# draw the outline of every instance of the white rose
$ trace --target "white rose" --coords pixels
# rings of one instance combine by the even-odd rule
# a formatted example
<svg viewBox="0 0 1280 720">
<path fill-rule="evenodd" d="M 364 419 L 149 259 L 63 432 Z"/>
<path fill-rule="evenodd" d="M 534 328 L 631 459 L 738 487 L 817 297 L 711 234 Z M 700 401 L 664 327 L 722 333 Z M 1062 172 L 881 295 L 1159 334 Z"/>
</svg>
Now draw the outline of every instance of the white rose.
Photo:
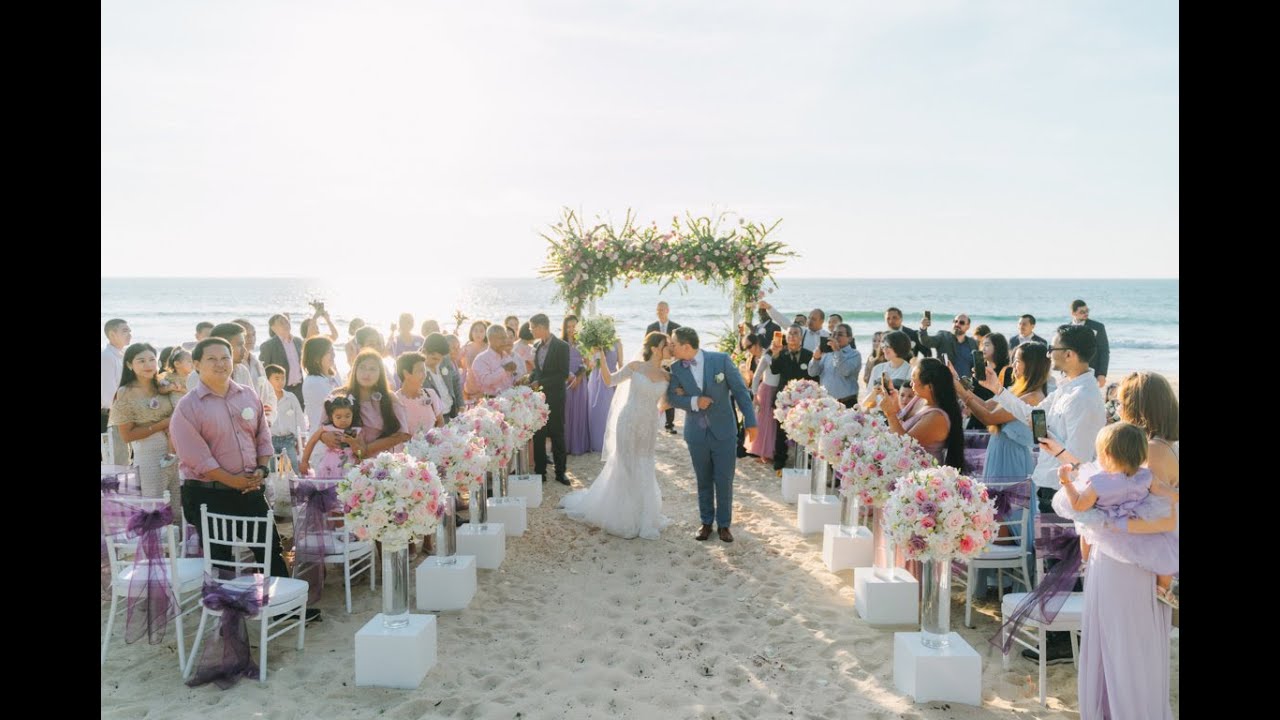
<svg viewBox="0 0 1280 720">
<path fill-rule="evenodd" d="M 250 407 L 245 407 L 241 413 L 241 417 L 247 421 L 251 421 L 255 418 L 255 414 L 254 410 Z"/>
<path fill-rule="evenodd" d="M 443 376 L 448 376 L 449 373 L 447 369 L 442 367 L 439 373 Z"/>
<path fill-rule="evenodd" d="M 800 369 L 805 370 L 807 370 L 808 366 L 808 363 L 803 363 L 800 365 Z"/>
<path fill-rule="evenodd" d="M 724 373 L 718 373 L 713 377 L 717 383 L 723 383 L 725 377 Z"/>
</svg>

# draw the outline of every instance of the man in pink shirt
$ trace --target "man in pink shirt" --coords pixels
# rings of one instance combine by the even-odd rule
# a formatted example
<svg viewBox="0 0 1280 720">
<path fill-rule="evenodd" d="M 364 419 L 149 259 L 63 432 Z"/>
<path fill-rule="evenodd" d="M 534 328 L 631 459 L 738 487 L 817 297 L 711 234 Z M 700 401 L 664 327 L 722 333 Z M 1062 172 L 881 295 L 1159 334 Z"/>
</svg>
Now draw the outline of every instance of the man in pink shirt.
<svg viewBox="0 0 1280 720">
<path fill-rule="evenodd" d="M 210 337 L 198 343 L 191 354 L 201 381 L 178 402 L 170 422 L 170 436 L 179 456 L 179 471 L 183 481 L 183 511 L 188 522 L 199 526 L 201 505 L 207 505 L 210 512 L 250 517 L 264 517 L 269 510 L 262 490 L 268 471 L 267 466 L 274 453 L 270 432 L 260 399 L 252 389 L 232 381 L 233 356 L 230 344 L 222 338 Z M 289 577 L 289 571 L 282 557 L 279 539 L 273 525 L 271 572 L 272 576 Z M 231 561 L 230 547 L 222 546 L 213 549 L 215 559 Z"/>
<path fill-rule="evenodd" d="M 466 380 L 466 393 L 491 397 L 513 386 L 521 374 L 520 369 L 523 365 L 512 353 L 512 341 L 505 327 L 500 325 L 491 325 L 486 332 L 489 347 L 476 356 Z"/>
</svg>

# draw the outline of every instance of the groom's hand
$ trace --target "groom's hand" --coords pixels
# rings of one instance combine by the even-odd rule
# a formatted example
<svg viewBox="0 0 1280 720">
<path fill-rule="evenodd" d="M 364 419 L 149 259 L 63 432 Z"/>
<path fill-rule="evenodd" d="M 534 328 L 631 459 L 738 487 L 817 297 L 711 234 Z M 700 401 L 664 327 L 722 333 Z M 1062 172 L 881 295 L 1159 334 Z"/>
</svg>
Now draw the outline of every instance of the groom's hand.
<svg viewBox="0 0 1280 720">
<path fill-rule="evenodd" d="M 745 429 L 745 441 L 748 443 L 754 443 L 756 438 L 757 428 L 755 427 L 749 427 Z"/>
<path fill-rule="evenodd" d="M 700 410 L 705 410 L 713 403 L 712 399 L 704 395 L 698 398 L 698 403 Z"/>
</svg>

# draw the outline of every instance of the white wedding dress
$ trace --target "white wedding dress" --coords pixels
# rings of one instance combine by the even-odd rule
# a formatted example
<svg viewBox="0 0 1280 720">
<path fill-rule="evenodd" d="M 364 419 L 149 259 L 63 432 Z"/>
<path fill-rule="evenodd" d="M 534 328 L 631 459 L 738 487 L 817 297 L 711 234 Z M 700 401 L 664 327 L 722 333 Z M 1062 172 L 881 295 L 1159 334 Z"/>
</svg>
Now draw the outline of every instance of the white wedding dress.
<svg viewBox="0 0 1280 720">
<path fill-rule="evenodd" d="M 655 474 L 655 444 L 659 425 L 658 404 L 666 391 L 669 381 L 654 382 L 642 372 L 633 372 L 629 365 L 611 377 L 611 385 L 620 387 L 611 402 L 602 455 L 605 464 L 589 489 L 568 493 L 559 504 L 569 517 L 623 538 L 657 539 L 661 530 L 671 521 L 661 514 L 661 493 Z"/>
</svg>

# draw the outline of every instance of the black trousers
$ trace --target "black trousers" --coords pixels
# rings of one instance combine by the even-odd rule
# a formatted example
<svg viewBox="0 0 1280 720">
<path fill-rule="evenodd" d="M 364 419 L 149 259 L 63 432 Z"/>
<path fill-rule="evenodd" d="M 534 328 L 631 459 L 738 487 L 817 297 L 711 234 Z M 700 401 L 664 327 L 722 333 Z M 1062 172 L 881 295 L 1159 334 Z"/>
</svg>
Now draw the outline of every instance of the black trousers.
<svg viewBox="0 0 1280 720">
<path fill-rule="evenodd" d="M 199 528 L 202 533 L 200 508 L 202 504 L 208 506 L 209 512 L 222 514 L 262 518 L 269 510 L 262 490 L 245 494 L 235 490 L 217 489 L 225 486 L 195 481 L 185 481 L 182 490 L 183 509 L 187 522 Z M 283 558 L 279 536 L 272 523 L 270 575 L 278 577 L 289 577 L 289 570 Z M 230 546 L 219 545 L 212 548 L 212 560 L 229 561 L 233 560 Z M 255 548 L 254 553 L 256 561 L 263 562 L 262 549 Z M 249 542 L 261 542 L 261 538 L 248 538 Z"/>
<path fill-rule="evenodd" d="M 665 412 L 666 419 L 665 422 L 665 428 L 670 429 L 674 428 L 675 408 L 668 408 Z"/>
<path fill-rule="evenodd" d="M 535 433 L 533 440 L 534 448 L 534 473 L 541 475 L 544 480 L 548 479 L 546 471 L 548 462 L 546 446 L 547 439 L 551 439 L 553 459 L 557 478 L 565 476 L 567 451 L 565 437 L 565 419 L 564 415 L 565 397 L 560 393 L 558 397 L 548 394 L 547 399 L 549 410 L 548 421 L 544 427 Z"/>
<path fill-rule="evenodd" d="M 107 432 L 108 428 L 109 410 L 103 409 L 101 411 L 101 420 L 100 433 L 104 433 Z"/>
<path fill-rule="evenodd" d="M 785 468 L 787 463 L 788 457 L 787 436 L 780 423 L 778 423 L 775 435 L 775 445 L 773 461 L 773 469 L 780 470 Z"/>
</svg>

